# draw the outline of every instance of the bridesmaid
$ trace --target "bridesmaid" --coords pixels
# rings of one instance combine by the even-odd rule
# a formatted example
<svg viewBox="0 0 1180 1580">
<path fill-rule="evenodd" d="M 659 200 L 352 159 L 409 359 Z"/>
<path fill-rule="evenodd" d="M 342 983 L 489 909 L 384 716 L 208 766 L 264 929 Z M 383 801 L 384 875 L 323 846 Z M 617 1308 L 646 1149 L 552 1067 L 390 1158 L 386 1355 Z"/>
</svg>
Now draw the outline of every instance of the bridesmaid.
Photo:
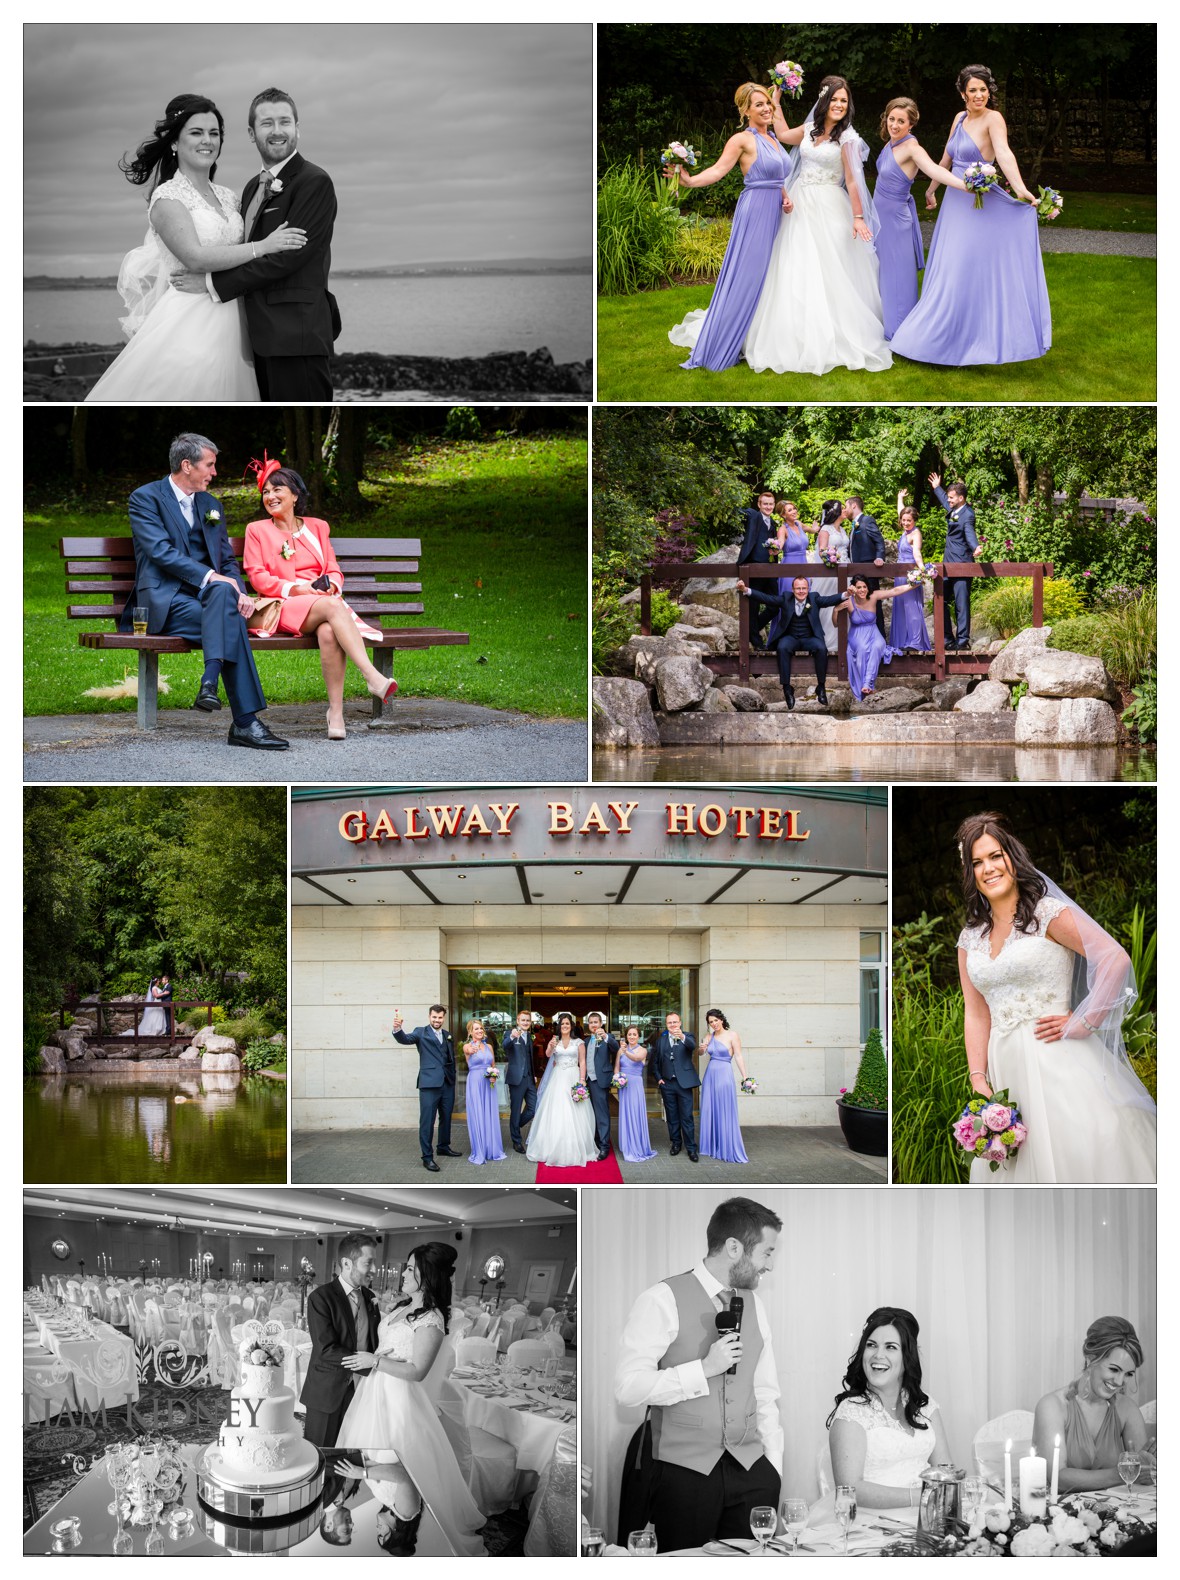
<svg viewBox="0 0 1180 1580">
<path fill-rule="evenodd" d="M 467 1026 L 467 1039 L 462 1048 L 467 1061 L 466 1104 L 467 1126 L 471 1147 L 468 1161 L 476 1165 L 505 1160 L 495 1085 L 488 1078 L 488 1071 L 494 1064 L 493 1053 L 481 1020 L 470 1020 Z"/>
<path fill-rule="evenodd" d="M 911 360 L 949 366 L 1020 362 L 1045 356 L 1052 343 L 1051 313 L 1040 248 L 1035 197 L 1024 184 L 1008 142 L 1005 120 L 994 104 L 998 89 L 988 68 L 973 64 L 961 70 L 956 83 L 966 109 L 956 118 L 940 163 L 961 176 L 974 161 L 995 163 L 1009 181 L 1015 198 L 996 187 L 984 197 L 981 210 L 975 208 L 973 195 L 952 190 L 946 194 L 931 243 L 920 301 L 893 335 L 891 350 Z M 928 210 L 936 206 L 933 183 L 925 195 Z"/>
<path fill-rule="evenodd" d="M 682 368 L 704 367 L 718 371 L 737 365 L 760 296 L 782 214 L 793 207 L 783 188 L 790 160 L 771 130 L 775 109 L 765 89 L 749 81 L 736 90 L 734 98 L 742 122 L 750 125 L 729 138 L 717 163 L 694 175 L 673 164 L 665 168 L 665 176 L 693 189 L 717 183 L 739 162 L 743 178 L 743 189 L 734 212 L 730 237 L 709 308 L 693 311 L 667 334 L 671 343 L 692 349 Z"/>
<path fill-rule="evenodd" d="M 875 684 L 881 663 L 887 663 L 896 655 L 876 626 L 876 605 L 880 600 L 900 596 L 903 587 L 879 588 L 870 594 L 867 581 L 863 576 L 855 576 L 850 584 L 848 601 L 836 606 L 834 613 L 838 616 L 848 613 L 850 622 L 847 649 L 849 681 L 856 702 L 875 693 Z"/>
<path fill-rule="evenodd" d="M 809 546 L 810 541 L 808 531 L 800 520 L 797 506 L 791 501 L 781 498 L 776 505 L 776 513 L 783 519 L 778 531 L 778 544 L 780 563 L 796 563 L 808 561 L 810 557 Z M 788 578 L 780 577 L 780 582 Z"/>
<path fill-rule="evenodd" d="M 1144 1351 L 1133 1324 L 1119 1316 L 1103 1316 L 1089 1325 L 1083 1345 L 1083 1368 L 1080 1376 L 1066 1386 L 1044 1396 L 1036 1405 L 1033 1441 L 1051 1445 L 1058 1435 L 1062 1441 L 1058 1485 L 1061 1492 L 1098 1490 L 1119 1485 L 1118 1461 L 1124 1451 L 1140 1451 L 1148 1444 L 1149 1432 L 1135 1400 L 1136 1372 L 1144 1365 Z"/>
<path fill-rule="evenodd" d="M 657 1156 L 650 1143 L 646 1104 L 645 1069 L 647 1049 L 640 1044 L 638 1027 L 627 1027 L 616 1058 L 614 1074 L 618 1078 L 621 1070 L 627 1077 L 626 1085 L 618 1092 L 619 1122 L 619 1145 L 625 1160 L 629 1162 L 649 1161 Z"/>
<path fill-rule="evenodd" d="M 729 1023 L 720 1010 L 711 1008 L 705 1018 L 711 1034 L 705 1050 L 709 1057 L 702 1079 L 701 1089 L 699 1150 L 702 1155 L 733 1163 L 745 1163 L 749 1161 L 743 1145 L 738 1117 L 737 1098 L 732 1067 L 735 1063 L 743 1080 L 747 1073 L 742 1057 L 740 1037 L 729 1028 Z"/>
<path fill-rule="evenodd" d="M 911 186 L 919 169 L 932 181 L 968 190 L 960 177 L 936 165 L 917 140 L 913 130 L 920 118 L 914 99 L 903 96 L 890 100 L 881 119 L 879 133 L 885 144 L 876 161 L 877 179 L 873 197 L 880 227 L 875 242 L 880 268 L 880 286 L 884 319 L 884 336 L 887 341 L 918 301 L 918 272 L 924 268 L 923 240 Z"/>
<path fill-rule="evenodd" d="M 932 652 L 932 643 L 926 625 L 924 611 L 924 594 L 922 586 L 911 587 L 905 578 L 895 580 L 894 586 L 902 591 L 899 600 L 893 605 L 889 641 L 895 652 L 913 651 L 922 654 Z M 900 563 L 923 564 L 922 540 L 915 506 L 905 504 L 906 490 L 900 490 L 897 497 L 899 540 L 897 559 Z"/>
</svg>

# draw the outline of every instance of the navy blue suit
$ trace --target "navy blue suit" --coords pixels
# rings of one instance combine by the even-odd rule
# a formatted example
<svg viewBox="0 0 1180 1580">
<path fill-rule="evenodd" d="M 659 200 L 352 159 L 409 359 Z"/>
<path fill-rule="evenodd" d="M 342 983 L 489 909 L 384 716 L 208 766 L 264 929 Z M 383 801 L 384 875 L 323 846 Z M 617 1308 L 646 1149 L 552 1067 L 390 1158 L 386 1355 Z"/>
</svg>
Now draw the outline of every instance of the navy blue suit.
<svg viewBox="0 0 1180 1580">
<path fill-rule="evenodd" d="M 675 1047 L 666 1028 L 656 1040 L 654 1054 L 655 1073 L 663 1097 L 670 1138 L 674 1147 L 684 1146 L 690 1151 L 697 1150 L 693 1111 L 693 1091 L 700 1086 L 700 1079 L 691 1057 L 696 1045 L 694 1037 L 686 1031 Z"/>
<path fill-rule="evenodd" d="M 613 1077 L 614 1061 L 619 1049 L 618 1039 L 608 1033 L 600 1035 L 594 1040 L 593 1054 L 591 1050 L 591 1036 L 588 1032 L 584 1039 L 587 1055 L 587 1082 L 595 1116 L 596 1142 L 600 1151 L 609 1151 L 611 1143 L 610 1132 L 609 1099 L 610 1084 Z M 594 1079 L 589 1079 L 592 1068 Z"/>
<path fill-rule="evenodd" d="M 417 1046 L 420 1061 L 417 1082 L 420 1115 L 419 1134 L 421 1153 L 424 1159 L 433 1159 L 433 1134 L 436 1117 L 438 1122 L 438 1148 L 449 1147 L 451 1122 L 454 1106 L 457 1080 L 455 1050 L 449 1033 L 444 1029 L 436 1032 L 431 1026 L 419 1026 L 408 1032 L 394 1029 L 393 1038 L 401 1044 Z"/>
<path fill-rule="evenodd" d="M 742 512 L 745 523 L 744 534 L 737 561 L 737 565 L 770 563 L 769 539 L 777 535 L 777 526 L 768 525 L 758 508 L 749 508 Z M 750 601 L 750 636 L 752 645 L 758 646 L 762 645 L 762 632 L 771 619 L 770 606 L 755 592 Z M 752 588 L 772 585 L 760 581 L 752 584 Z"/>
<path fill-rule="evenodd" d="M 965 503 L 957 510 L 956 520 L 947 495 L 940 486 L 933 490 L 939 503 L 947 514 L 947 532 L 943 558 L 945 562 L 961 563 L 973 560 L 978 543 L 973 509 Z M 944 629 L 948 645 L 967 646 L 970 640 L 970 579 L 947 577 L 946 582 L 946 596 L 944 600 Z M 955 613 L 953 625 L 951 615 L 952 600 Z"/>
<path fill-rule="evenodd" d="M 870 563 L 877 559 L 886 560 L 885 543 L 879 525 L 871 515 L 863 512 L 851 527 L 849 538 L 849 559 L 851 563 Z M 881 634 L 885 635 L 883 605 L 879 602 L 876 607 L 876 623 Z M 874 591 L 880 584 L 880 578 L 867 578 L 869 591 Z"/>
<path fill-rule="evenodd" d="M 808 623 L 810 634 L 801 635 L 791 630 L 795 616 L 795 600 L 792 592 L 784 595 L 766 594 L 765 600 L 779 609 L 768 634 L 767 645 L 774 648 L 777 656 L 780 680 L 786 698 L 791 684 L 791 658 L 796 651 L 803 650 L 812 654 L 818 687 L 822 689 L 825 683 L 828 657 L 825 637 L 819 618 L 819 609 L 835 606 L 843 601 L 841 593 L 820 595 L 810 592 L 804 601 L 803 617 Z"/>
<path fill-rule="evenodd" d="M 510 1134 L 513 1142 L 522 1144 L 521 1125 L 530 1123 L 535 1113 L 537 1098 L 535 1078 L 533 1072 L 533 1043 L 531 1029 L 522 1033 L 515 1027 L 505 1034 L 502 1051 L 507 1063 L 506 1078 L 510 1096 Z"/>
<path fill-rule="evenodd" d="M 137 489 L 130 497 L 129 508 L 136 564 L 136 588 L 122 612 L 120 630 L 130 631 L 133 605 L 148 607 L 148 635 L 175 635 L 200 646 L 207 661 L 220 661 L 222 678 L 235 720 L 266 707 L 244 619 L 237 609 L 238 589 L 244 590 L 244 580 L 230 548 L 221 501 L 202 491 L 192 495 L 194 526 L 190 529 L 167 477 Z M 210 570 L 233 578 L 239 587 L 204 581 Z"/>
</svg>

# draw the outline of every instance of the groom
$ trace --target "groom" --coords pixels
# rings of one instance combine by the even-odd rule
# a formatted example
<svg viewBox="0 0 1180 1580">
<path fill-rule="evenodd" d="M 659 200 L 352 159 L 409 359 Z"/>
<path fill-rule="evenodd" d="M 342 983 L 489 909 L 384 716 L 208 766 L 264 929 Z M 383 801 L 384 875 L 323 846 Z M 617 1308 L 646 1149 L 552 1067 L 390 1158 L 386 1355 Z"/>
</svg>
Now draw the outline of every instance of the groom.
<svg viewBox="0 0 1180 1580">
<path fill-rule="evenodd" d="M 392 1024 L 392 1037 L 401 1044 L 417 1046 L 419 1058 L 418 1090 L 420 1119 L 419 1136 L 423 1167 L 430 1172 L 441 1172 L 434 1156 L 433 1136 L 436 1119 L 438 1126 L 437 1154 L 452 1157 L 461 1156 L 450 1147 L 450 1131 L 456 1091 L 457 1067 L 454 1045 L 445 1027 L 447 1011 L 443 1005 L 433 1004 L 428 1011 L 428 1025 L 416 1027 L 408 1033 L 403 1030 L 404 1023 L 399 1009 L 395 1009 Z"/>
<path fill-rule="evenodd" d="M 218 683 L 223 680 L 232 711 L 229 745 L 265 750 L 286 750 L 289 743 L 273 734 L 256 714 L 266 707 L 244 618 L 254 611 L 254 602 L 243 590 L 241 573 L 231 552 L 220 501 L 206 491 L 216 474 L 217 446 L 198 434 L 182 433 L 169 446 L 169 476 L 139 488 L 130 496 L 129 509 L 136 565 L 135 586 L 120 616 L 119 630 L 131 631 L 134 606 L 148 608 L 148 634 L 178 636 L 201 647 L 206 661 L 194 708 L 208 713 L 221 710 Z"/>
<path fill-rule="evenodd" d="M 587 1035 L 585 1040 L 587 1081 L 594 1111 L 597 1161 L 604 1161 L 611 1150 L 609 1096 L 615 1058 L 619 1049 L 619 1040 L 606 1032 L 601 1014 L 592 1011 L 586 1019 Z"/>
<path fill-rule="evenodd" d="M 366 1283 L 375 1257 L 375 1239 L 369 1235 L 357 1231 L 346 1235 L 338 1245 L 339 1275 L 315 1289 L 307 1300 L 307 1323 L 313 1346 L 300 1398 L 305 1407 L 304 1434 L 306 1441 L 325 1450 L 335 1446 L 339 1430 L 354 1392 L 355 1378 L 374 1365 L 381 1311 Z M 325 1504 L 332 1502 L 339 1480 L 329 1470 L 324 1491 Z M 356 1368 L 344 1366 L 344 1356 L 359 1356 Z"/>
<path fill-rule="evenodd" d="M 511 1141 L 515 1151 L 523 1154 L 526 1150 L 522 1137 L 522 1125 L 531 1123 L 536 1109 L 537 1095 L 533 1064 L 532 1014 L 529 1010 L 518 1012 L 516 1025 L 505 1034 L 502 1049 L 507 1064 L 506 1079 L 510 1096 L 509 1116 Z"/>
<path fill-rule="evenodd" d="M 248 181 L 242 195 L 245 242 L 266 239 L 284 222 L 308 234 L 303 248 L 276 253 L 210 275 L 174 274 L 172 285 L 189 292 L 207 289 L 216 302 L 228 302 L 244 296 L 247 324 L 262 401 L 329 402 L 333 394 L 329 360 L 342 326 L 335 298 L 328 289 L 331 239 L 338 206 L 330 176 L 298 153 L 298 111 L 290 95 L 273 86 L 256 95 L 249 109 L 248 134 L 260 154 L 263 170 Z"/>
</svg>

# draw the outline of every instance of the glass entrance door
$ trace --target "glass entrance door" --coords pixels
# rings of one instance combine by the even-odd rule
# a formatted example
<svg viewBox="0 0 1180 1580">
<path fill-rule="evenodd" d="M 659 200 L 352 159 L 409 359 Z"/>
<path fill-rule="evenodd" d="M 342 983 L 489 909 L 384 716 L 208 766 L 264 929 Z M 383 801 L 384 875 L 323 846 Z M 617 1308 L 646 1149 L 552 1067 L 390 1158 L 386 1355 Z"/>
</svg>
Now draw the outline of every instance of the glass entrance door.
<svg viewBox="0 0 1180 1580">
<path fill-rule="evenodd" d="M 456 1113 L 465 1117 L 466 1063 L 462 1050 L 468 1023 L 473 1019 L 482 1020 L 486 1033 L 495 1040 L 497 1062 L 501 1067 L 501 1079 L 498 1086 L 498 1103 L 502 1112 L 508 1112 L 509 1095 L 504 1076 L 502 1049 L 505 1033 L 515 1023 L 518 998 L 517 971 L 513 968 L 457 968 L 450 972 L 450 1028 L 455 1045 L 460 1085 L 456 1093 Z"/>
<path fill-rule="evenodd" d="M 612 1030 L 632 1025 L 638 1026 L 641 1043 L 653 1050 L 658 1037 L 665 1029 L 666 1016 L 670 1013 L 678 1013 L 686 1029 L 691 1029 L 695 1023 L 696 972 L 691 968 L 661 967 L 631 967 L 625 987 L 620 986 L 617 992 L 617 1003 L 613 1005 Z M 648 1116 L 660 1116 L 662 1106 L 650 1058 L 645 1071 Z"/>
</svg>

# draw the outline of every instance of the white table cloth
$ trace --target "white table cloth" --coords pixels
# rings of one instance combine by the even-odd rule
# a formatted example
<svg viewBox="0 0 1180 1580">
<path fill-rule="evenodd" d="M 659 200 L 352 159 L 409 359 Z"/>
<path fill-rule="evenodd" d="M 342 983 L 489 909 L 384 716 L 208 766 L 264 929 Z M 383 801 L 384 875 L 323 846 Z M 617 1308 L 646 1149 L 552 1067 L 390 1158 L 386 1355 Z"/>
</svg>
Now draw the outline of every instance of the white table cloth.
<svg viewBox="0 0 1180 1580">
<path fill-rule="evenodd" d="M 481 1394 L 479 1380 L 452 1375 L 443 1386 L 441 1398 L 445 1398 L 448 1391 L 460 1401 L 467 1428 L 478 1427 L 511 1444 L 517 1452 L 517 1470 L 541 1472 L 549 1465 L 562 1430 L 570 1423 L 571 1417 L 544 1414 L 540 1402 L 533 1403 L 530 1408 L 512 1407 L 515 1400 L 523 1407 L 529 1400 L 522 1390 L 501 1397 Z M 567 1410 L 572 1408 L 572 1402 L 566 1401 Z M 553 1409 L 559 1408 L 556 1400 Z"/>
<path fill-rule="evenodd" d="M 37 1329 L 42 1346 L 68 1363 L 73 1372 L 77 1402 L 81 1407 L 92 1409 L 107 1405 L 120 1406 L 130 1397 L 134 1401 L 139 1399 L 134 1347 L 130 1339 L 105 1323 L 95 1323 L 96 1338 L 72 1337 L 66 1325 L 48 1315 L 38 1314 Z"/>
</svg>

